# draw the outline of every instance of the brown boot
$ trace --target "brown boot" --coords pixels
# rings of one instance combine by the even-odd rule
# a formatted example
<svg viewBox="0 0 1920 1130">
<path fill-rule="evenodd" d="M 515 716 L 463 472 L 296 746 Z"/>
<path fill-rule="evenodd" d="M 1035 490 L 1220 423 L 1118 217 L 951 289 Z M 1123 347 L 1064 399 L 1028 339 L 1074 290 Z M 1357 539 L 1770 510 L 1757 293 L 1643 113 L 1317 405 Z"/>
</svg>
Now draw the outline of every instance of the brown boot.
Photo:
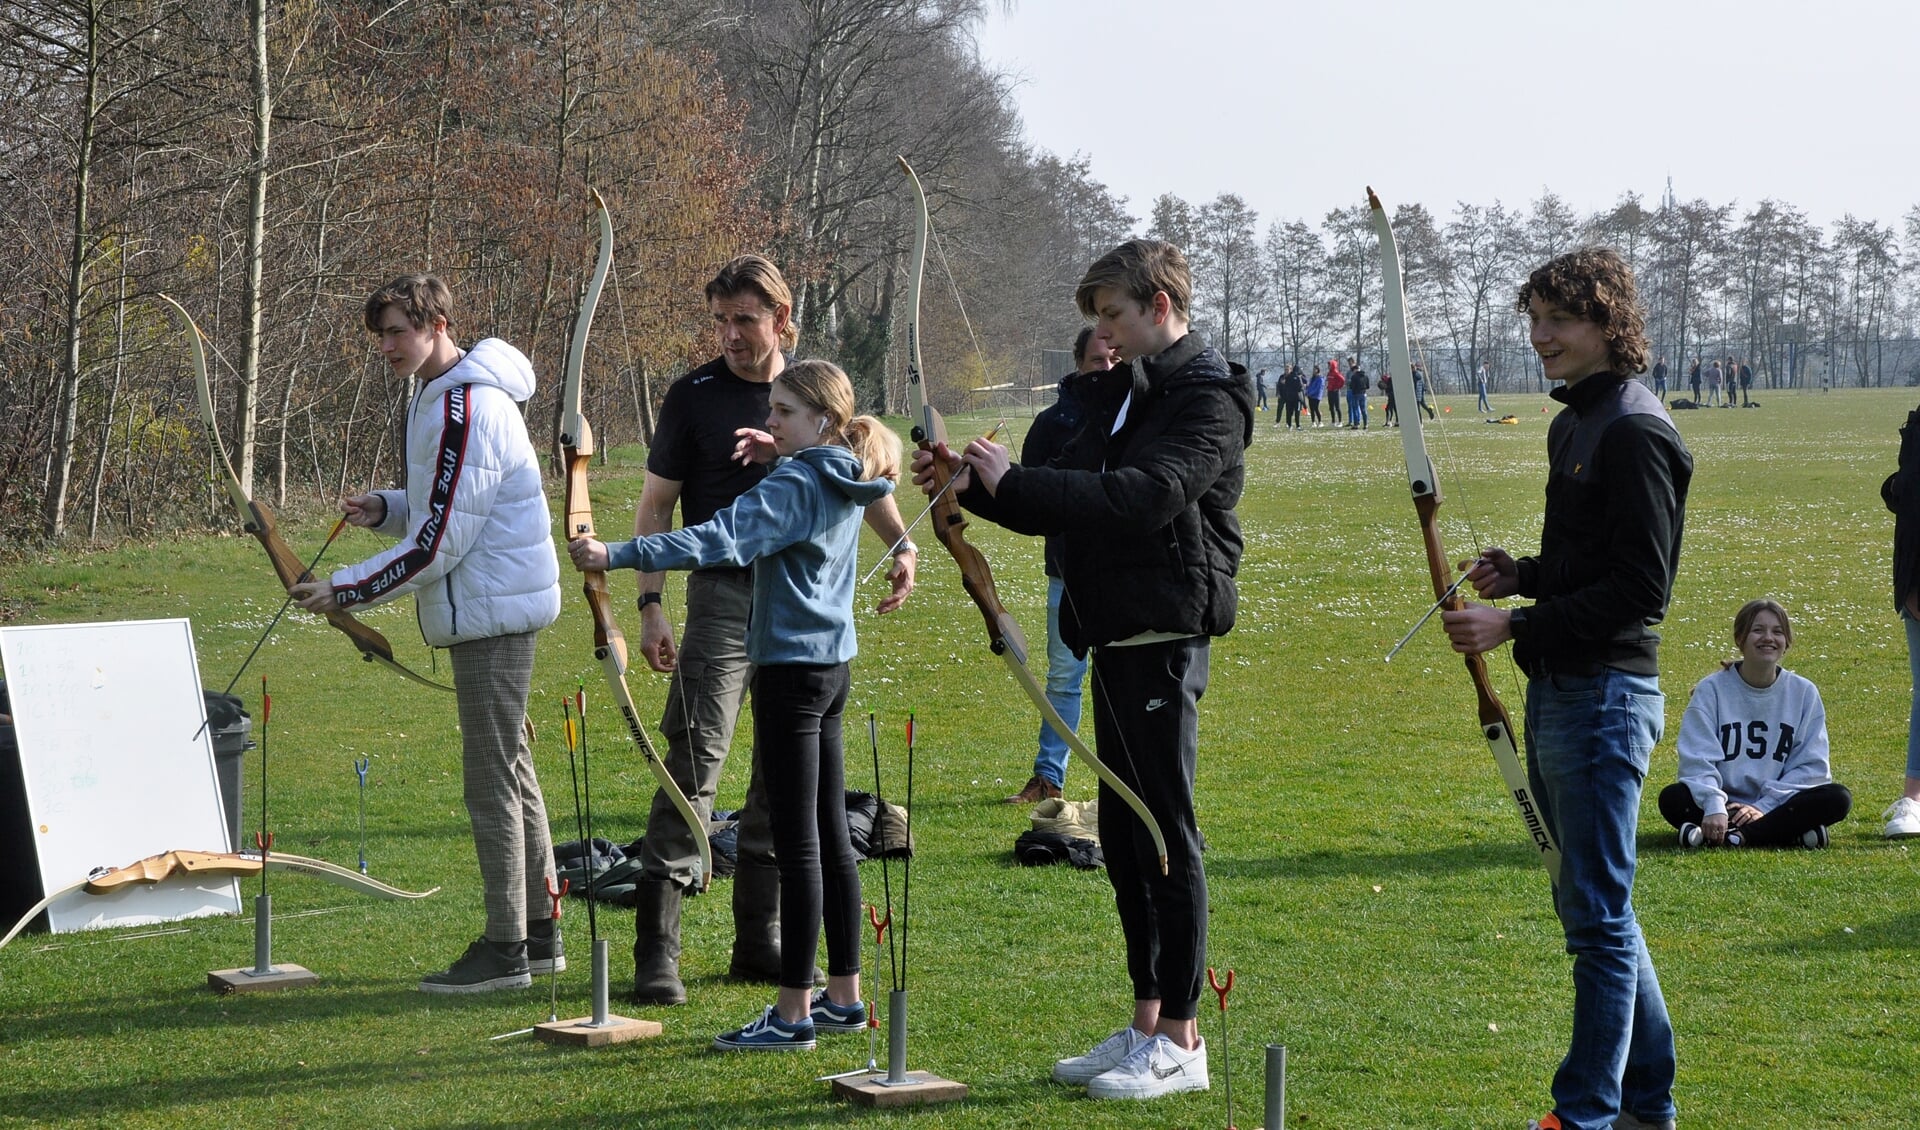
<svg viewBox="0 0 1920 1130">
<path fill-rule="evenodd" d="M 732 902 L 735 930 L 729 973 L 735 979 L 778 986 L 781 972 L 780 879 L 777 866 L 743 863 L 737 868 L 733 880 Z M 825 973 L 816 966 L 813 973 L 814 985 L 825 985 Z"/>
<path fill-rule="evenodd" d="M 635 982 L 631 1000 L 642 1005 L 667 1006 L 684 1004 L 688 998 L 678 971 L 678 959 L 681 952 L 680 929 L 683 890 L 671 882 L 644 879 L 636 885 L 636 935 L 634 944 Z"/>
<path fill-rule="evenodd" d="M 1038 775 L 1033 775 L 1020 792 L 1005 798 L 1004 803 L 1015 805 L 1025 805 L 1034 804 L 1045 799 L 1059 799 L 1062 795 L 1062 789 Z"/>
</svg>

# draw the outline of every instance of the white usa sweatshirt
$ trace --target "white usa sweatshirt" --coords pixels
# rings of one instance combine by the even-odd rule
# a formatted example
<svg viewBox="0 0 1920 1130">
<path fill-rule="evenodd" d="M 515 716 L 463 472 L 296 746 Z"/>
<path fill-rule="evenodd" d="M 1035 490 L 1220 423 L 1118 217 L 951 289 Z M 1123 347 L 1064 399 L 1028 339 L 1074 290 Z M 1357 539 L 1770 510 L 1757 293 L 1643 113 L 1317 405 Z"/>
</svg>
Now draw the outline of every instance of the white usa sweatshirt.
<svg viewBox="0 0 1920 1130">
<path fill-rule="evenodd" d="M 1818 690 L 1809 680 L 1783 668 L 1770 688 L 1753 688 L 1740 676 L 1737 665 L 1706 677 L 1695 688 L 1683 718 L 1678 742 L 1679 776 L 1706 815 L 1725 814 L 1729 799 L 1769 812 L 1798 791 L 1831 781 L 1825 711 Z"/>
</svg>

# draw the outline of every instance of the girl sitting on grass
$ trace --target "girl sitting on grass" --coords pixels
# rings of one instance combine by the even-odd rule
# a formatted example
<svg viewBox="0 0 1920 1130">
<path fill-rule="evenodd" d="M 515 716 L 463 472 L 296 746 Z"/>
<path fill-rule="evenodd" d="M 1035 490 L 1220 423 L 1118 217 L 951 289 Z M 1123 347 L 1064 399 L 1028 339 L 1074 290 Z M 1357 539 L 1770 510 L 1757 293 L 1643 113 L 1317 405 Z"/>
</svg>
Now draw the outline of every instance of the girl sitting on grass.
<svg viewBox="0 0 1920 1130">
<path fill-rule="evenodd" d="M 755 759 L 768 787 L 771 830 L 780 871 L 781 970 L 777 1002 L 752 1021 L 714 1039 L 720 1050 L 795 1050 L 815 1047 L 816 1028 L 853 1033 L 867 1028 L 859 977 L 861 889 L 845 813 L 842 722 L 849 686 L 849 661 L 857 653 L 853 616 L 857 539 L 864 507 L 891 492 L 900 471 L 901 445 L 897 436 L 871 416 L 853 417 L 854 395 L 845 373 L 829 362 L 807 359 L 788 367 L 773 381 L 765 433 L 743 430 L 735 457 L 745 460 L 781 459 L 762 481 L 706 522 L 608 546 L 594 539 L 573 539 L 568 554 L 582 571 L 632 567 L 642 572 L 754 564 L 747 656 L 751 661 Z M 812 974 L 823 920 L 828 953 L 826 990 L 814 997 Z"/>
<path fill-rule="evenodd" d="M 1678 742 L 1679 780 L 1659 794 L 1659 811 L 1679 832 L 1681 846 L 1828 846 L 1828 827 L 1845 818 L 1852 802 L 1848 789 L 1831 780 L 1825 711 L 1817 688 L 1809 680 L 1779 666 L 1792 641 L 1791 623 L 1781 604 L 1761 598 L 1744 604 L 1734 619 L 1733 637 L 1741 655 L 1697 684 L 1683 719 Z"/>
</svg>

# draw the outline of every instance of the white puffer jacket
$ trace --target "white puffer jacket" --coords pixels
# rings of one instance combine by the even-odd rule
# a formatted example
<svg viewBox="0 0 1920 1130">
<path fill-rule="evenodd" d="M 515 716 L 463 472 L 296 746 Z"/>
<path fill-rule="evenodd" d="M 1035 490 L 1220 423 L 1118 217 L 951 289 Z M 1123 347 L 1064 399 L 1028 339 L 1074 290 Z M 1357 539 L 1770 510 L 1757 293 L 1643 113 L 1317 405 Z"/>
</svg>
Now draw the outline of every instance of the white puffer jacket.
<svg viewBox="0 0 1920 1130">
<path fill-rule="evenodd" d="M 461 361 L 420 389 L 409 411 L 406 436 L 407 490 L 377 492 L 387 504 L 387 515 L 378 532 L 401 539 L 393 548 L 331 576 L 341 607 L 382 603 L 409 592 L 417 594 L 417 615 L 425 641 L 434 647 L 542 629 L 558 619 L 561 598 L 551 516 L 536 455 L 518 405 L 532 396 L 536 381 L 528 358 L 499 338 L 476 343 Z"/>
</svg>

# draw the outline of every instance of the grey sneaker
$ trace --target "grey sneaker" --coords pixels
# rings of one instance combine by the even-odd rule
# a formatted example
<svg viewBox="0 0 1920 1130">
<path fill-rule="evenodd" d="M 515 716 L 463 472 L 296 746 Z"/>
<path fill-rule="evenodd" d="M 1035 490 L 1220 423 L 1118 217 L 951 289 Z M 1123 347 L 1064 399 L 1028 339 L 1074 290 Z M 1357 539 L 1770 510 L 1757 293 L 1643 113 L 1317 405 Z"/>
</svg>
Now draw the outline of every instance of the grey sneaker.
<svg viewBox="0 0 1920 1130">
<path fill-rule="evenodd" d="M 1613 1130 L 1677 1130 L 1676 1120 L 1672 1118 L 1656 1121 L 1644 1120 L 1630 1113 L 1622 1112 L 1614 1124 Z"/>
<path fill-rule="evenodd" d="M 1830 836 L 1828 828 L 1824 826 L 1817 826 L 1802 834 L 1801 843 L 1807 848 L 1816 850 L 1828 848 L 1830 841 Z"/>
<path fill-rule="evenodd" d="M 1678 831 L 1678 842 L 1681 847 L 1690 849 L 1702 847 L 1704 843 L 1704 833 L 1699 825 L 1689 822 L 1681 825 Z"/>
<path fill-rule="evenodd" d="M 1182 1048 L 1164 1035 L 1155 1035 L 1138 1046 L 1117 1066 L 1097 1077 L 1088 1084 L 1088 1096 L 1093 1099 L 1148 1099 L 1170 1094 L 1210 1089 L 1205 1040 L 1191 1051 Z"/>
<path fill-rule="evenodd" d="M 1085 1085 L 1117 1066 L 1132 1052 L 1147 1041 L 1148 1037 L 1129 1026 L 1115 1032 L 1084 1055 L 1065 1058 L 1055 1062 L 1052 1073 L 1053 1080 L 1062 1084 Z"/>
<path fill-rule="evenodd" d="M 421 980 L 418 987 L 423 993 L 468 994 L 531 986 L 531 979 L 524 942 L 502 944 L 491 942 L 483 936 L 471 944 L 463 955 L 446 970 L 431 974 Z"/>
</svg>

